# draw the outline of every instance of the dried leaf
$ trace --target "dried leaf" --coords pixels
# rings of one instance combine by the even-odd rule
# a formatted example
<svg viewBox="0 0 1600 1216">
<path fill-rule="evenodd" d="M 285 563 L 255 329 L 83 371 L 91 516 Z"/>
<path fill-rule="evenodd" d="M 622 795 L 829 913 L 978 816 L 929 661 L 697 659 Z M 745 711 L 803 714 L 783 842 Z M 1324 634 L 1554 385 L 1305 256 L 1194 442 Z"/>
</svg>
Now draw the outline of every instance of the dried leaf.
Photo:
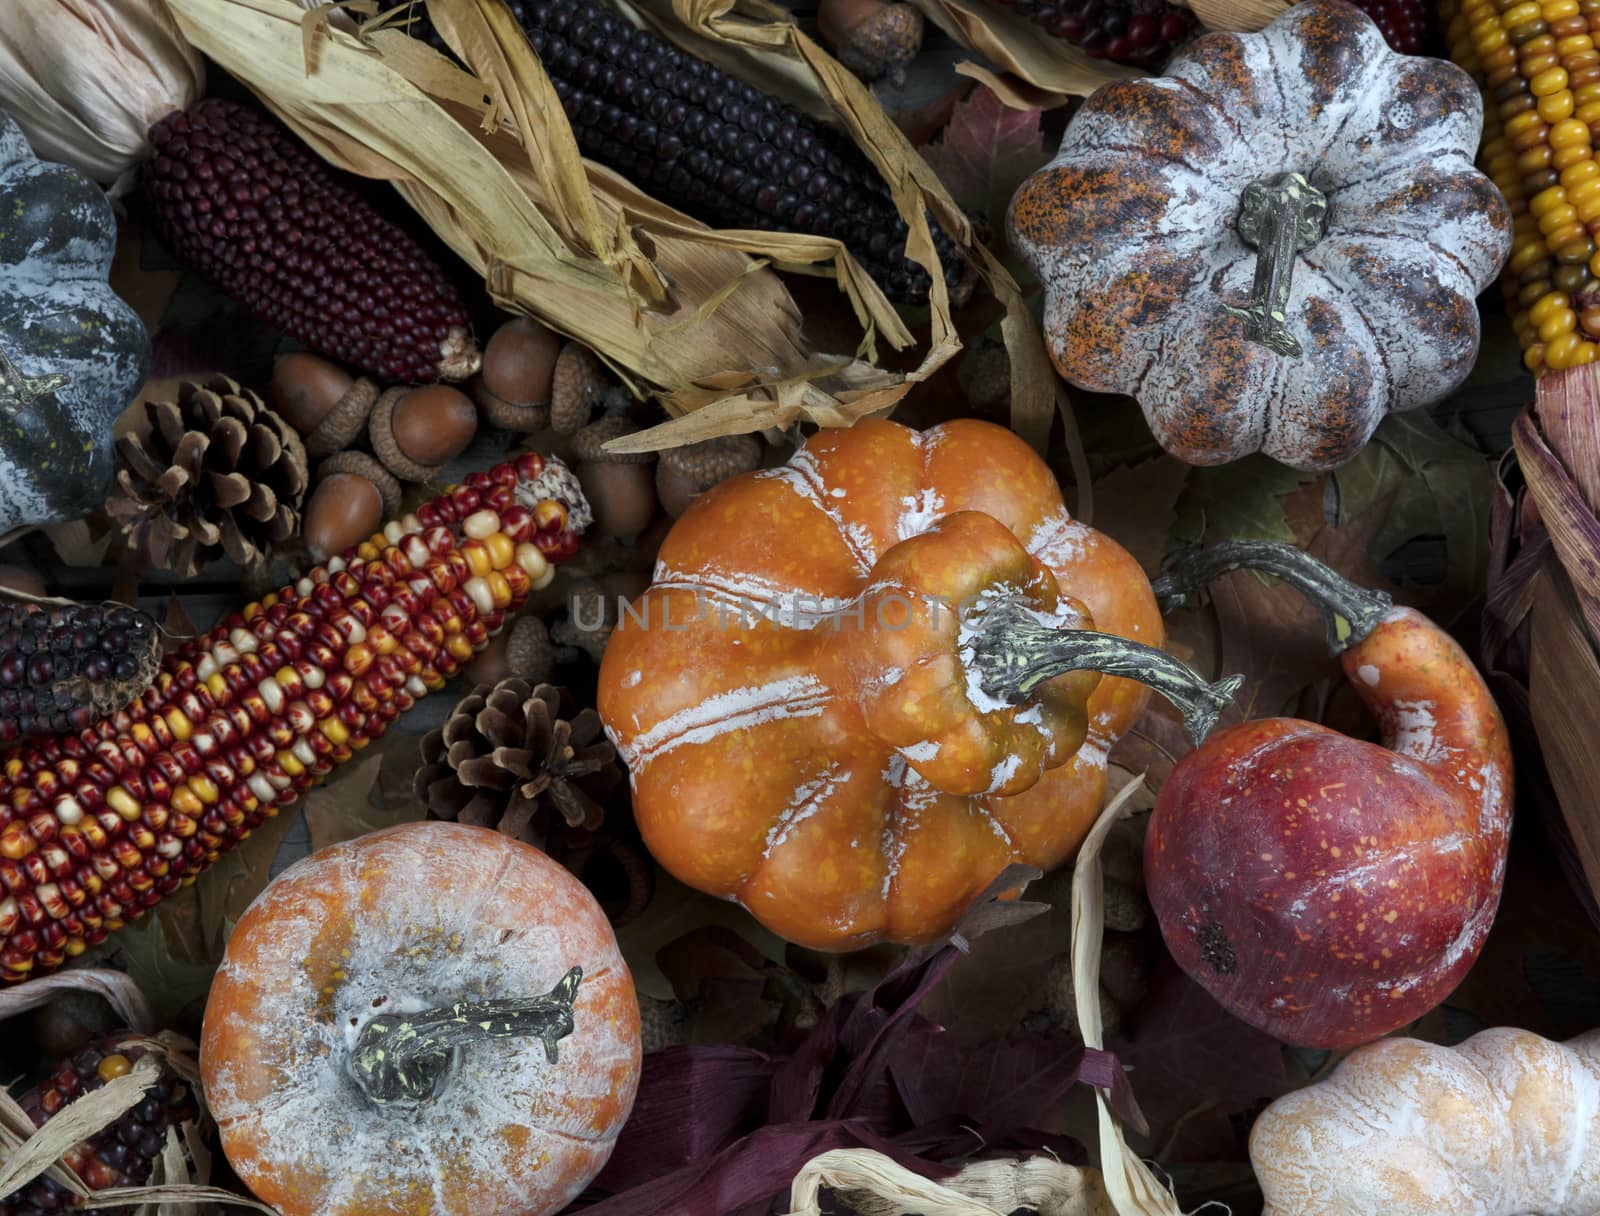
<svg viewBox="0 0 1600 1216">
<path fill-rule="evenodd" d="M 940 141 L 924 150 L 924 157 L 940 177 L 959 206 L 1000 221 L 1019 185 L 1049 159 L 1040 125 L 1040 110 L 1015 110 L 1007 107 L 991 89 L 980 86 L 955 108 Z"/>
<path fill-rule="evenodd" d="M 1173 456 L 1163 455 L 1158 458 L 1118 468 L 1094 481 L 1096 527 L 1113 538 L 1131 553 L 1150 574 L 1158 571 L 1168 546 L 1168 539 L 1177 518 L 1177 504 L 1183 494 L 1191 469 Z"/>
<path fill-rule="evenodd" d="M 426 809 L 406 790 L 403 797 L 386 798 L 380 778 L 384 771 L 404 769 L 406 782 L 419 763 L 419 735 L 407 731 L 392 731 L 370 747 L 355 765 L 335 773 L 326 783 L 309 791 L 302 803 L 313 852 L 400 823 L 424 819 Z"/>
<path fill-rule="evenodd" d="M 617 931 L 618 943 L 639 992 L 662 1001 L 676 998 L 672 983 L 656 960 L 663 947 L 707 926 L 719 926 L 730 930 L 770 960 L 781 963 L 785 956 L 785 942 L 762 926 L 739 905 L 692 890 L 658 868 L 652 900 L 643 914 Z"/>
<path fill-rule="evenodd" d="M 299 807 L 284 808 L 263 823 L 207 871 L 203 880 L 172 894 L 157 907 L 156 916 L 161 920 L 168 948 L 177 962 L 217 965 L 221 960 L 227 938 L 239 917 L 270 880 L 272 866 L 283 840 L 295 823 Z"/>
<path fill-rule="evenodd" d="M 148 915 L 138 921 L 133 922 L 84 955 L 85 965 L 114 967 L 125 972 L 148 998 L 153 1025 L 169 1026 L 181 1011 L 207 994 L 217 965 L 215 961 L 192 963 L 179 959 L 170 945 L 161 918 Z"/>
<path fill-rule="evenodd" d="M 1196 543 L 1207 533 L 1218 538 L 1249 538 L 1294 543 L 1297 538 L 1284 516 L 1280 498 L 1320 475 L 1294 470 L 1258 454 L 1226 465 L 1192 469 L 1177 504 L 1178 522 L 1173 534 L 1184 543 Z"/>
<path fill-rule="evenodd" d="M 1192 10 L 1207 29 L 1252 32 L 1265 28 L 1289 7 L 1287 0 L 1185 0 L 1186 6 Z"/>
</svg>

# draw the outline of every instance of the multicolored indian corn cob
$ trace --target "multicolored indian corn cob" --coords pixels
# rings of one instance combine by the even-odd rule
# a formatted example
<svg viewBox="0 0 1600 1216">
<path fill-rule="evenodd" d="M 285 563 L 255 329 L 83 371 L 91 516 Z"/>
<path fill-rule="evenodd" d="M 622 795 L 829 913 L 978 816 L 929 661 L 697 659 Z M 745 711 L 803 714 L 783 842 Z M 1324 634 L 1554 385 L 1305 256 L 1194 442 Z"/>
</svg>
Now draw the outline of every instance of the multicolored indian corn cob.
<svg viewBox="0 0 1600 1216">
<path fill-rule="evenodd" d="M 243 610 L 166 658 L 154 684 L 134 704 L 80 732 L 25 744 L 0 763 L 0 985 L 53 970 L 192 879 L 267 818 L 376 737 L 421 695 L 443 684 L 567 558 L 592 517 L 576 480 L 560 461 L 530 453 L 467 479 L 305 577 Z"/>
<path fill-rule="evenodd" d="M 165 1070 L 141 1101 L 113 1123 L 67 1153 L 63 1160 L 92 1191 L 145 1184 L 150 1178 L 168 1128 L 194 1116 L 196 1108 L 191 1093 L 176 1073 Z M 94 1041 L 60 1063 L 43 1082 L 20 1096 L 19 1104 L 37 1128 L 42 1128 L 69 1103 L 127 1073 L 146 1051 L 141 1035 L 123 1031 Z M 0 1196 L 0 1216 L 47 1216 L 77 1207 L 76 1196 L 49 1178 L 42 1175 L 9 1195 Z M 112 1208 L 111 1213 L 132 1211 L 126 1208 Z"/>
<path fill-rule="evenodd" d="M 1592 362 L 1600 353 L 1600 166 L 1595 159 L 1596 133 L 1600 131 L 1600 0 L 1441 0 L 1440 14 L 1451 59 L 1474 76 L 1484 93 L 1484 133 L 1480 164 L 1509 202 L 1515 219 L 1513 250 L 1501 286 L 1529 369 L 1536 374 Z"/>
<path fill-rule="evenodd" d="M 163 238 L 177 254 L 263 320 L 307 346 L 358 367 L 389 383 L 463 379 L 477 371 L 482 359 L 471 337 L 467 310 L 442 269 L 407 234 L 378 215 L 352 187 L 284 128 L 256 109 L 227 100 L 206 99 L 164 117 L 149 131 L 154 153 L 142 170 L 142 192 Z"/>
<path fill-rule="evenodd" d="M 903 255 L 909 231 L 876 167 L 846 137 L 590 0 L 508 0 L 508 9 L 527 34 L 555 88 L 583 154 L 615 170 L 686 214 L 723 227 L 809 233 L 839 239 L 891 298 L 906 303 L 926 302 L 931 282 L 926 271 Z M 934 224 L 933 239 L 953 296 L 962 296 L 965 264 L 952 239 Z M 443 51 L 447 46 L 428 21 L 423 4 L 411 5 L 409 28 Z"/>
<path fill-rule="evenodd" d="M 1055 36 L 1074 44 L 1092 58 L 1112 59 L 1154 69 L 1199 24 L 1188 10 L 1160 0 L 998 0 L 1004 5 Z"/>
</svg>

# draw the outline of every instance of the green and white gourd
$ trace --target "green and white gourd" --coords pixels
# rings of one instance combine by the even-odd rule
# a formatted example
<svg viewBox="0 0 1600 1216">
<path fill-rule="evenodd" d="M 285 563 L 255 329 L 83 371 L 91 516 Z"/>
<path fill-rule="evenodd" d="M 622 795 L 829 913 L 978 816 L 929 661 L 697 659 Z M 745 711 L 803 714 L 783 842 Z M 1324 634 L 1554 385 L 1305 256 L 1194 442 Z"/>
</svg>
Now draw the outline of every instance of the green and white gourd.
<svg viewBox="0 0 1600 1216">
<path fill-rule="evenodd" d="M 79 518 L 103 503 L 114 473 L 113 424 L 144 383 L 150 360 L 150 339 L 137 313 L 114 293 L 107 282 L 116 240 L 115 216 L 102 190 L 74 168 L 37 160 L 15 122 L 0 114 L 0 534 L 28 525 L 45 525 Z"/>
</svg>

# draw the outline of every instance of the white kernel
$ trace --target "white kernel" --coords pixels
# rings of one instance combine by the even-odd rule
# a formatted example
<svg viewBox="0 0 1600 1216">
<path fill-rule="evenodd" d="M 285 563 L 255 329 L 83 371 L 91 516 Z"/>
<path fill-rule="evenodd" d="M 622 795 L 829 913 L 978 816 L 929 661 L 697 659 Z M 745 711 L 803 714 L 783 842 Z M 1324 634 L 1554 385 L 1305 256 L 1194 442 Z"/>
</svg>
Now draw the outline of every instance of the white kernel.
<svg viewBox="0 0 1600 1216">
<path fill-rule="evenodd" d="M 309 767 L 317 763 L 318 758 L 314 750 L 305 739 L 298 739 L 289 750 L 303 764 Z"/>
<path fill-rule="evenodd" d="M 428 695 L 429 690 L 426 684 L 416 674 L 408 677 L 405 683 L 405 690 L 415 698 L 422 698 Z"/>
<path fill-rule="evenodd" d="M 514 559 L 532 581 L 543 577 L 549 568 L 549 563 L 545 556 L 534 544 L 523 543 L 516 546 L 514 553 Z"/>
<path fill-rule="evenodd" d="M 531 580 L 531 590 L 542 590 L 547 587 L 553 582 L 556 575 L 556 568 L 552 565 L 547 565 L 546 569 L 540 577 Z"/>
<path fill-rule="evenodd" d="M 491 510 L 485 509 L 471 513 L 462 523 L 463 531 L 468 538 L 483 540 L 500 530 L 500 522 L 498 514 Z"/>
<path fill-rule="evenodd" d="M 200 659 L 196 667 L 196 675 L 202 681 L 207 680 L 218 671 L 218 664 L 209 652 Z"/>
<path fill-rule="evenodd" d="M 14 898 L 9 896 L 0 901 L 0 935 L 9 935 L 18 923 L 20 919 L 19 909 Z"/>
<path fill-rule="evenodd" d="M 383 527 L 383 536 L 392 544 L 398 544 L 405 534 L 399 521 L 391 520 Z"/>
<path fill-rule="evenodd" d="M 181 855 L 183 851 L 182 841 L 175 839 L 157 843 L 156 851 L 159 855 L 169 860 L 175 859 Z"/>
<path fill-rule="evenodd" d="M 313 592 L 315 585 L 312 580 L 306 577 L 302 577 L 295 585 L 296 594 L 302 597 L 308 596 Z"/>
<path fill-rule="evenodd" d="M 326 563 L 326 569 L 329 573 L 334 574 L 342 572 L 347 568 L 347 564 L 345 560 L 342 556 L 335 556 Z"/>
<path fill-rule="evenodd" d="M 352 645 L 361 644 L 367 640 L 367 630 L 360 621 L 350 617 L 349 631 L 347 637 L 348 643 Z"/>
<path fill-rule="evenodd" d="M 230 632 L 229 640 L 239 653 L 252 653 L 258 649 L 259 642 L 255 634 L 249 630 L 242 628 L 235 628 Z"/>
<path fill-rule="evenodd" d="M 284 702 L 284 691 L 275 678 L 269 677 L 259 683 L 257 689 L 265 702 L 270 713 L 274 715 L 278 714 Z"/>
<path fill-rule="evenodd" d="M 423 531 L 423 526 L 415 514 L 407 514 L 400 521 L 402 532 L 407 535 L 417 534 Z"/>
<path fill-rule="evenodd" d="M 304 669 L 297 668 L 300 672 L 307 688 L 313 690 L 321 688 L 325 681 L 325 673 L 320 669 L 308 663 Z"/>
<path fill-rule="evenodd" d="M 486 580 L 480 576 L 475 576 L 467 580 L 464 589 L 480 612 L 487 616 L 494 611 L 494 600 L 492 590 Z"/>
<path fill-rule="evenodd" d="M 210 755 L 215 749 L 215 738 L 209 731 L 199 730 L 192 735 L 190 742 L 201 756 Z"/>
<path fill-rule="evenodd" d="M 419 569 L 426 565 L 431 556 L 431 552 L 426 544 L 418 536 L 411 536 L 406 539 L 403 546 L 403 551 L 407 559 L 413 567 Z"/>
<path fill-rule="evenodd" d="M 269 803 L 275 800 L 277 792 L 261 773 L 257 772 L 251 775 L 247 780 L 247 784 L 254 796 L 263 803 Z"/>
<path fill-rule="evenodd" d="M 238 661 L 239 652 L 230 642 L 223 640 L 217 642 L 210 652 L 210 656 L 214 661 L 218 669 L 224 668 Z"/>
<path fill-rule="evenodd" d="M 267 780 L 275 790 L 282 790 L 288 788 L 292 783 L 292 779 L 287 773 L 266 773 Z"/>
<path fill-rule="evenodd" d="M 66 905 L 61 899 L 59 884 L 48 882 L 37 885 L 34 891 L 36 897 L 50 915 L 58 918 L 66 912 Z M 52 905 L 59 905 L 61 911 L 52 911 Z"/>
<path fill-rule="evenodd" d="M 80 803 L 72 795 L 64 795 L 55 802 L 54 812 L 59 822 L 66 826 L 73 826 L 79 824 L 84 816 L 84 810 Z"/>
</svg>

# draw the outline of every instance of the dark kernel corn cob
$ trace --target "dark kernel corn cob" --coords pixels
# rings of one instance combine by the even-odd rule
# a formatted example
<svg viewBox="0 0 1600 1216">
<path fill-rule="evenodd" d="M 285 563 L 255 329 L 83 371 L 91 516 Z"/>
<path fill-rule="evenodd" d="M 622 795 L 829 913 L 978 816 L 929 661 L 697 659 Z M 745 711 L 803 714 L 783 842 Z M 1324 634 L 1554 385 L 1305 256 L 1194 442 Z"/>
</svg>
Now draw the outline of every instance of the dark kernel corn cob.
<svg viewBox="0 0 1600 1216">
<path fill-rule="evenodd" d="M 408 235 L 376 214 L 334 171 L 274 120 L 255 109 L 226 100 L 206 99 L 165 117 L 150 130 L 153 155 L 144 166 L 141 186 L 161 235 L 174 252 L 266 322 L 307 346 L 354 365 L 384 381 L 412 383 L 462 379 L 477 371 L 481 358 L 471 338 L 467 310 L 442 270 Z"/>
<path fill-rule="evenodd" d="M 927 272 L 903 255 L 908 231 L 875 167 L 846 137 L 589 0 L 508 0 L 508 8 L 527 34 L 556 90 L 583 155 L 624 174 L 656 197 L 689 215 L 721 227 L 809 233 L 839 239 L 892 299 L 905 303 L 925 303 L 931 286 Z M 953 295 L 960 298 L 963 262 L 953 241 L 935 224 L 934 242 Z M 439 50 L 448 50 L 417 4 L 412 29 L 425 34 Z"/>
<path fill-rule="evenodd" d="M 0 742 L 11 742 L 30 736 L 61 733 L 90 726 L 94 721 L 127 705 L 152 682 L 161 656 L 156 624 L 146 613 L 121 605 L 49 605 L 0 599 Z"/>
<path fill-rule="evenodd" d="M 1198 24 L 1189 11 L 1162 0 L 996 0 L 1053 35 L 1071 43 L 1091 57 L 1114 60 L 1148 68 L 1157 67 L 1177 45 L 1191 34 Z"/>
<path fill-rule="evenodd" d="M 164 1072 L 139 1103 L 109 1126 L 66 1154 L 63 1160 L 92 1191 L 123 1187 L 147 1184 L 169 1128 L 195 1116 L 195 1105 L 187 1088 L 176 1074 Z M 41 1128 L 73 1100 L 129 1072 L 146 1050 L 137 1034 L 121 1033 L 102 1037 L 60 1063 L 44 1081 L 21 1096 L 19 1104 L 37 1128 Z M 43 1216 L 77 1207 L 76 1196 L 49 1178 L 42 1175 L 11 1194 L 0 1197 L 0 1216 Z M 131 1208 L 97 1209 L 98 1212 L 129 1213 Z"/>
<path fill-rule="evenodd" d="M 185 884 L 265 820 L 378 736 L 421 695 L 438 688 L 482 647 L 528 595 L 554 578 L 553 565 L 571 556 L 592 516 L 573 475 L 559 461 L 528 454 L 467 479 L 301 579 L 239 612 L 163 660 L 155 682 L 134 704 L 75 734 L 31 742 L 8 754 L 0 766 L 0 985 L 55 969 Z"/>
</svg>

